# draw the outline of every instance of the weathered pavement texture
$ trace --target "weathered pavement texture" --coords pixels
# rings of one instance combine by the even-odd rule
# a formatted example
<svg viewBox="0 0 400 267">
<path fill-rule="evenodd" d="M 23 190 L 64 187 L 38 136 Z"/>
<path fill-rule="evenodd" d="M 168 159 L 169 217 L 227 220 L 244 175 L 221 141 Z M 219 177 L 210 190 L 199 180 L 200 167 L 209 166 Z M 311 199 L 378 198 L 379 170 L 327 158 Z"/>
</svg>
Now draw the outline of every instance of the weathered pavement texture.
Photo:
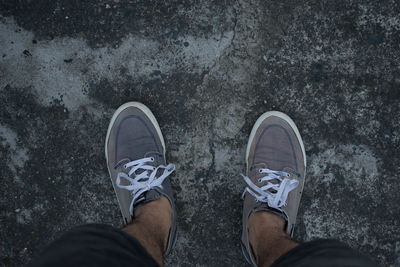
<svg viewBox="0 0 400 267">
<path fill-rule="evenodd" d="M 259 115 L 268 110 L 282 110 L 295 120 L 304 138 L 308 163 L 307 178 L 295 235 L 297 239 L 306 241 L 318 238 L 337 238 L 367 254 L 383 265 L 400 266 L 400 157 L 400 5 L 398 1 L 318 1 L 199 1 L 99 0 L 79 1 L 55 0 L 0 0 L 0 260 L 3 266 L 19 266 L 25 263 L 49 242 L 73 226 L 91 222 L 100 222 L 120 226 L 122 222 L 104 159 L 104 140 L 109 120 L 117 107 L 127 101 L 141 101 L 150 107 L 158 119 L 166 140 L 168 161 L 178 165 L 172 180 L 177 200 L 179 229 L 177 245 L 167 261 L 167 266 L 246 266 L 239 244 L 241 228 L 241 195 L 244 185 L 238 173 L 245 171 L 244 153 L 250 129 Z"/>
</svg>

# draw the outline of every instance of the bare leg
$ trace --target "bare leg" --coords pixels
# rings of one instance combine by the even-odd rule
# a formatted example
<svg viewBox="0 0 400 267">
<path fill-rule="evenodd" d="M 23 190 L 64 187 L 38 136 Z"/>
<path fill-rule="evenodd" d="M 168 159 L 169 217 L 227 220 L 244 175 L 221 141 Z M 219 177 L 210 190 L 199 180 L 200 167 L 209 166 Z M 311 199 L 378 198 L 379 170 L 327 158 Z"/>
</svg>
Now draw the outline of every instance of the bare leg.
<svg viewBox="0 0 400 267">
<path fill-rule="evenodd" d="M 263 266 L 261 267 L 269 266 L 282 255 L 300 244 L 299 243 L 291 239 L 284 230 L 285 223 L 284 219 L 273 213 L 261 211 L 251 213 L 248 223 L 249 241 L 254 253 L 255 258 L 258 266 Z"/>
<path fill-rule="evenodd" d="M 167 248 L 169 233 L 172 221 L 172 209 L 169 200 L 165 197 L 161 197 L 161 198 L 142 205 L 135 209 L 135 217 L 132 223 L 124 227 L 122 230 L 137 239 L 140 243 L 157 262 L 161 266 L 163 266 L 163 256 Z"/>
</svg>

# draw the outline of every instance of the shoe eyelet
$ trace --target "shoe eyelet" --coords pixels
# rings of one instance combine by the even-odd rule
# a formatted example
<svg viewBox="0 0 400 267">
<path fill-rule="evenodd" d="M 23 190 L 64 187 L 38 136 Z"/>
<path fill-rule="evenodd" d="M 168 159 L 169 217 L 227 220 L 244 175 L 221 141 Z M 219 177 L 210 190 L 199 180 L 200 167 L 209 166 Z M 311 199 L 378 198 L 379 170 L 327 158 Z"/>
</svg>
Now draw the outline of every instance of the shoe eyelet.
<svg viewBox="0 0 400 267">
<path fill-rule="evenodd" d="M 154 162 L 154 157 L 151 157 L 151 161 Z"/>
<path fill-rule="evenodd" d="M 127 169 L 127 165 L 125 164 L 124 163 L 124 168 Z"/>
<path fill-rule="evenodd" d="M 259 181 L 257 182 L 262 183 L 261 179 L 261 178 L 257 180 Z"/>
<path fill-rule="evenodd" d="M 262 173 L 262 169 L 259 169 L 259 173 Z"/>
</svg>

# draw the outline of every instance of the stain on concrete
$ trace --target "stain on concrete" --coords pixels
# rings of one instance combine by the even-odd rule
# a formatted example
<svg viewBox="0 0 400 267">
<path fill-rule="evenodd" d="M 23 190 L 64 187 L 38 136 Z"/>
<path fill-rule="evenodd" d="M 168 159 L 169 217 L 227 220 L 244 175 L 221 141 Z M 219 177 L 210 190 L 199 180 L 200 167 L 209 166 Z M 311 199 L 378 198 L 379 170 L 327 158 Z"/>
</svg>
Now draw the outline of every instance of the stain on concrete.
<svg viewBox="0 0 400 267">
<path fill-rule="evenodd" d="M 222 51 L 231 43 L 233 35 L 232 31 L 205 39 L 188 36 L 184 40 L 190 40 L 191 46 L 190 48 L 174 43 L 165 44 L 149 39 L 143 39 L 131 35 L 124 38 L 118 48 L 103 48 L 93 49 L 88 46 L 85 40 L 81 39 L 59 38 L 44 42 L 40 45 L 31 44 L 34 35 L 28 31 L 20 30 L 13 20 L 4 19 L 5 23 L 1 25 L 1 45 L 4 52 L 7 56 L 3 63 L 8 67 L 3 70 L 4 76 L 1 82 L 0 87 L 10 86 L 19 87 L 32 86 L 40 101 L 49 104 L 55 99 L 63 102 L 67 109 L 74 110 L 83 105 L 89 105 L 90 101 L 87 96 L 92 84 L 96 84 L 104 80 L 110 83 L 114 83 L 118 80 L 135 80 L 141 77 L 154 77 L 150 82 L 162 82 L 175 71 L 180 71 L 174 66 L 178 65 L 181 70 L 191 69 L 192 73 L 200 74 L 210 68 L 220 56 Z M 19 56 L 23 47 L 30 47 L 29 58 Z M 123 69 L 123 75 L 114 75 L 119 73 Z M 159 73 L 160 78 L 156 77 L 155 73 Z"/>
</svg>

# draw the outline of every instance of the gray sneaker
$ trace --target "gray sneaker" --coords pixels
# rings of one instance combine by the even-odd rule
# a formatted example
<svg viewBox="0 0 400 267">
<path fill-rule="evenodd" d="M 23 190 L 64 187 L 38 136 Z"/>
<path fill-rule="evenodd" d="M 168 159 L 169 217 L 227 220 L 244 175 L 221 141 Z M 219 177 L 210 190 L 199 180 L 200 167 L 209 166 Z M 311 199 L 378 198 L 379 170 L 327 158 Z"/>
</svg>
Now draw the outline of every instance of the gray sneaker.
<svg viewBox="0 0 400 267">
<path fill-rule="evenodd" d="M 139 205 L 159 198 L 164 195 L 170 202 L 172 207 L 172 224 L 166 254 L 169 253 L 176 239 L 176 211 L 174 201 L 172 188 L 168 176 L 176 169 L 173 164 L 166 165 L 165 152 L 165 143 L 159 126 L 152 112 L 143 104 L 136 102 L 129 102 L 119 107 L 114 114 L 109 125 L 105 143 L 105 155 L 109 172 L 121 211 L 123 218 L 124 224 L 129 224 L 132 220 L 134 213 L 134 209 Z"/>
<path fill-rule="evenodd" d="M 256 122 L 251 132 L 246 152 L 247 172 L 247 176 L 242 175 L 247 183 L 247 186 L 243 193 L 244 200 L 243 215 L 242 250 L 244 255 L 249 263 L 256 266 L 255 258 L 248 240 L 248 219 L 251 213 L 257 211 L 265 211 L 272 212 L 284 218 L 286 222 L 285 230 L 291 237 L 293 234 L 294 226 L 304 185 L 306 164 L 306 158 L 304 146 L 299 132 L 295 124 L 286 114 L 275 111 L 271 111 L 263 114 Z"/>
</svg>

